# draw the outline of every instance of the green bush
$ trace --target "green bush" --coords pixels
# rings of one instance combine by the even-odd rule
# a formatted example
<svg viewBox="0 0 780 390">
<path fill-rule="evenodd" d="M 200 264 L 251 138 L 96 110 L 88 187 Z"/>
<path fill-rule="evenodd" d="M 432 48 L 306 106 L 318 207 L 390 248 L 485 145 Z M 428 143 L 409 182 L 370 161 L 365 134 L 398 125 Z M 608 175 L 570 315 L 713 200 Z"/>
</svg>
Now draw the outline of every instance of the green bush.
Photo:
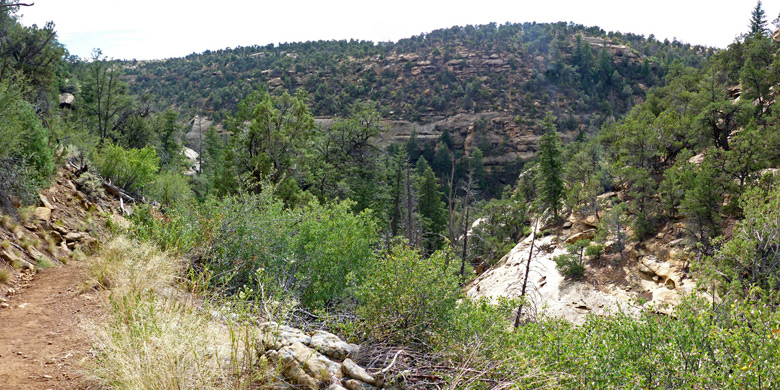
<svg viewBox="0 0 780 390">
<path fill-rule="evenodd" d="M 591 257 L 595 259 L 599 259 L 603 253 L 604 249 L 605 249 L 604 245 L 598 244 L 591 244 L 585 248 L 585 256 Z"/>
<path fill-rule="evenodd" d="M 261 194 L 242 195 L 221 199 L 209 198 L 202 203 L 188 202 L 176 202 L 163 216 L 151 208 L 140 208 L 133 216 L 136 237 L 143 239 L 153 239 L 165 250 L 188 254 L 212 275 L 211 284 L 231 294 L 239 292 L 245 286 L 254 286 L 258 270 L 274 279 L 275 285 L 269 287 L 286 289 L 292 292 L 310 309 L 334 304 L 349 297 L 348 281 L 358 282 L 362 280 L 375 256 L 373 251 L 379 239 L 376 222 L 369 212 L 356 214 L 351 211 L 353 202 L 346 202 L 323 205 L 315 203 L 296 210 L 287 209 L 282 201 L 275 196 L 273 186 L 266 186 Z M 267 276 L 264 284 L 269 285 Z"/>
<path fill-rule="evenodd" d="M 50 145 L 48 133 L 38 117 L 33 106 L 22 98 L 23 85 L 3 80 L 0 84 L 0 152 L 0 197 L 12 195 L 26 201 L 30 201 L 38 188 L 46 184 L 48 178 L 54 170 L 54 154 Z"/>
<path fill-rule="evenodd" d="M 591 240 L 580 240 L 573 244 L 566 245 L 567 249 L 567 254 L 557 256 L 553 258 L 557 268 L 563 275 L 574 278 L 579 278 L 585 275 L 585 271 L 583 253 L 589 246 Z"/>
<path fill-rule="evenodd" d="M 108 144 L 95 154 L 93 161 L 98 171 L 103 177 L 111 180 L 113 184 L 128 190 L 141 190 L 154 179 L 159 167 L 159 160 L 153 147 L 149 146 L 139 149 L 126 149 L 120 146 L 112 144 Z"/>
<path fill-rule="evenodd" d="M 177 203 L 185 201 L 193 196 L 189 183 L 189 178 L 180 173 L 165 171 L 156 176 L 153 180 L 147 187 L 146 194 L 151 198 L 158 201 L 164 206 L 169 207 Z"/>
<path fill-rule="evenodd" d="M 365 279 L 355 290 L 359 305 L 358 310 L 367 333 L 377 339 L 390 339 L 396 341 L 405 341 L 423 338 L 429 339 L 446 327 L 456 306 L 456 302 L 460 296 L 459 280 L 454 268 L 448 265 L 451 254 L 441 251 L 434 252 L 429 258 L 425 258 L 415 249 L 402 245 L 393 248 L 391 252 L 375 260 L 369 269 Z"/>
<path fill-rule="evenodd" d="M 298 265 L 296 278 L 300 284 L 302 303 L 309 307 L 328 306 L 347 296 L 348 279 L 359 284 L 366 275 L 368 266 L 375 260 L 374 247 L 379 239 L 378 227 L 375 219 L 371 217 L 370 211 L 365 211 L 355 215 L 351 210 L 356 203 L 349 201 L 326 205 L 321 205 L 315 202 L 304 208 L 301 212 L 302 218 L 298 227 L 298 234 L 294 237 L 295 257 Z"/>
</svg>

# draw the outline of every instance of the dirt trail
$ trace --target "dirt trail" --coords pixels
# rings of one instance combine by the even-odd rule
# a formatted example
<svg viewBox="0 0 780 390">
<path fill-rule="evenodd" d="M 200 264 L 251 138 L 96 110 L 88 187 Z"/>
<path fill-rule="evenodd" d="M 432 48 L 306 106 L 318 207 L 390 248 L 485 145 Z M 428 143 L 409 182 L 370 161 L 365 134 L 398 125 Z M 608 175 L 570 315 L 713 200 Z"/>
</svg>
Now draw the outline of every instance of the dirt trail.
<svg viewBox="0 0 780 390">
<path fill-rule="evenodd" d="M 83 262 L 72 262 L 67 265 L 39 271 L 29 282 L 22 280 L 17 281 L 22 289 L 8 300 L 9 308 L 0 309 L 0 390 L 53 389 L 85 389 L 89 387 L 79 371 L 79 362 L 89 357 L 89 342 L 79 324 L 83 319 L 99 315 L 100 309 L 99 299 L 93 294 L 81 294 L 80 289 L 84 279 Z"/>
</svg>

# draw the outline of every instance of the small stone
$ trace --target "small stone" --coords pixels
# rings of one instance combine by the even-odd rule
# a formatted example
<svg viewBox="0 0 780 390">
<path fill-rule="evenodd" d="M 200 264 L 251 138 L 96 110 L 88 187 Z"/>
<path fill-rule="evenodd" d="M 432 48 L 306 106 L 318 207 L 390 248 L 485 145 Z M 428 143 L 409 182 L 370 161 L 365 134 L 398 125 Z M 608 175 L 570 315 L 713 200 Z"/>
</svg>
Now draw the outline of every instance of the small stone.
<svg viewBox="0 0 780 390">
<path fill-rule="evenodd" d="M 349 380 L 348 380 L 344 383 L 345 387 L 349 390 L 373 390 L 377 388 L 373 386 L 355 379 L 351 379 Z"/>
<path fill-rule="evenodd" d="M 368 374 L 363 368 L 358 365 L 353 361 L 348 358 L 343 361 L 342 366 L 345 375 L 351 378 L 359 380 L 363 382 L 368 383 L 373 385 L 377 384 L 375 378 Z"/>
<path fill-rule="evenodd" d="M 0 303 L 0 309 L 5 309 L 10 307 L 11 306 L 7 303 L 3 302 L 4 303 Z"/>
<path fill-rule="evenodd" d="M 53 210 L 57 208 L 51 204 L 51 203 L 45 195 L 41 194 L 39 194 L 39 197 L 41 201 L 42 206 Z"/>
<path fill-rule="evenodd" d="M 53 377 L 49 375 L 42 375 L 42 378 L 47 379 L 52 379 Z"/>
</svg>

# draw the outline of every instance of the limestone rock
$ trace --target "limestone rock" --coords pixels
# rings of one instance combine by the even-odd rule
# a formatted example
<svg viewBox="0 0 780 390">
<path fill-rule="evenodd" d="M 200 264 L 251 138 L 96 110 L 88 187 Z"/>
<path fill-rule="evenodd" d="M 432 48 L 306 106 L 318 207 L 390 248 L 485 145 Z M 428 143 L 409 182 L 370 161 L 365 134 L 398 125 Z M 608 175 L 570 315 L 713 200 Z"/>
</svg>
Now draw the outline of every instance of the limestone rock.
<svg viewBox="0 0 780 390">
<path fill-rule="evenodd" d="M 376 385 L 376 382 L 375 378 L 368 374 L 362 367 L 358 366 L 355 362 L 348 358 L 343 361 L 342 366 L 345 375 L 351 378 L 356 379 L 369 384 Z"/>
<path fill-rule="evenodd" d="M 339 384 L 333 383 L 335 384 L 330 385 L 327 390 L 348 390 Z"/>
<path fill-rule="evenodd" d="M 50 221 L 51 217 L 52 209 L 47 207 L 37 207 L 34 212 L 34 220 L 42 222 L 47 223 Z"/>
<path fill-rule="evenodd" d="M 354 379 L 349 379 L 351 380 L 348 380 L 344 383 L 345 387 L 349 390 L 373 390 L 377 388 L 371 385 Z"/>
<path fill-rule="evenodd" d="M 596 230 L 594 229 L 591 229 L 584 231 L 574 234 L 570 236 L 566 239 L 566 243 L 573 244 L 578 241 L 585 239 L 593 239 L 595 236 Z"/>
<path fill-rule="evenodd" d="M 320 380 L 332 383 L 341 379 L 343 376 L 341 364 L 332 361 L 320 353 L 306 346 L 299 342 L 296 342 L 286 348 L 290 348 L 295 351 L 295 359 L 302 364 L 306 373 Z"/>
<path fill-rule="evenodd" d="M 279 352 L 275 351 L 270 351 L 267 353 L 268 359 L 278 365 L 282 374 L 294 384 L 306 389 L 313 390 L 318 390 L 319 388 L 317 380 L 306 373 L 299 362 L 296 360 L 292 351 L 284 351 L 280 350 Z"/>
<path fill-rule="evenodd" d="M 358 346 L 354 344 L 350 344 L 343 341 L 336 336 L 330 333 L 318 330 L 311 336 L 311 346 L 322 353 L 336 360 L 342 360 L 347 357 L 354 357 L 358 351 Z"/>
<path fill-rule="evenodd" d="M 17 255 L 13 251 L 7 250 L 2 250 L 0 253 L 0 257 L 8 263 L 10 264 L 17 263 L 22 265 L 22 267 L 33 271 L 35 270 L 35 266 L 28 262 Z"/>
<path fill-rule="evenodd" d="M 43 206 L 52 210 L 56 209 L 56 207 L 52 205 L 46 196 L 42 194 L 39 194 L 39 197 Z"/>
<path fill-rule="evenodd" d="M 311 337 L 302 332 L 301 330 L 287 326 L 278 324 L 274 322 L 267 322 L 259 325 L 263 333 L 262 338 L 262 343 L 266 349 L 277 349 L 291 345 L 296 342 L 299 342 L 305 345 L 311 345 Z"/>
<path fill-rule="evenodd" d="M 84 232 L 73 232 L 69 233 L 67 233 L 64 237 L 65 241 L 70 242 L 79 242 L 87 240 L 91 238 L 89 234 Z"/>
</svg>

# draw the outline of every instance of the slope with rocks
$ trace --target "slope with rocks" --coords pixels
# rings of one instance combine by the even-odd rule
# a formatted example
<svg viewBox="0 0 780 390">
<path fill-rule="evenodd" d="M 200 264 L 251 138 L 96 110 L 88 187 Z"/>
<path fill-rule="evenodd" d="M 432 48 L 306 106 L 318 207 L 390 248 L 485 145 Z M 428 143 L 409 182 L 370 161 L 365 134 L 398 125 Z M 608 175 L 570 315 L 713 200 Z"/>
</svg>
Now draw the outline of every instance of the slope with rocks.
<svg viewBox="0 0 780 390">
<path fill-rule="evenodd" d="M 99 335 L 120 306 L 111 297 L 127 289 L 121 277 L 109 276 L 112 272 L 138 274 L 137 263 L 149 260 L 138 257 L 123 256 L 124 271 L 102 258 L 114 248 L 112 232 L 127 229 L 130 223 L 120 214 L 132 212 L 132 207 L 102 189 L 111 187 L 92 174 L 72 168 L 63 168 L 58 172 L 54 185 L 40 193 L 38 206 L 19 209 L 21 221 L 4 215 L 0 235 L 4 239 L 0 268 L 8 275 L 0 285 L 0 371 L 0 389 L 84 389 L 103 383 L 94 367 L 95 358 L 108 356 Z M 257 327 L 254 356 L 251 360 L 264 377 L 259 379 L 277 389 L 332 389 L 367 390 L 383 387 L 382 377 L 370 374 L 354 362 L 359 358 L 359 346 L 347 343 L 330 333 L 320 330 L 310 333 L 268 321 Z M 219 343 L 229 338 L 230 331 L 226 316 L 214 315 L 205 325 L 217 333 L 213 344 L 204 347 L 230 357 L 230 343 Z M 162 294 L 160 303 L 173 297 L 176 307 L 190 307 L 193 296 L 176 291 L 176 287 L 162 283 L 163 289 L 153 288 L 145 293 Z M 164 266 L 157 264 L 156 276 L 144 275 L 144 282 L 134 281 L 134 285 L 155 284 L 154 277 L 166 278 Z M 235 362 L 228 359 L 215 369 L 221 371 Z M 131 321 L 128 316 L 120 322 L 132 327 Z M 165 257 L 163 263 L 177 263 Z"/>
<path fill-rule="evenodd" d="M 585 258 L 585 277 L 574 279 L 564 276 L 556 267 L 555 257 L 567 254 L 566 243 L 571 244 L 582 239 L 594 239 L 598 222 L 596 216 L 572 216 L 564 222 L 539 229 L 531 258 L 527 292 L 531 315 L 559 317 L 575 323 L 582 323 L 588 315 L 606 315 L 618 311 L 636 313 L 643 307 L 649 307 L 660 313 L 670 314 L 684 295 L 695 291 L 695 282 L 690 277 L 688 270 L 689 254 L 684 248 L 686 244 L 682 223 L 670 224 L 660 229 L 655 237 L 636 243 L 629 243 L 622 253 L 603 254 L 598 258 Z M 520 242 L 493 267 L 480 275 L 467 288 L 467 295 L 474 298 L 520 297 L 532 240 L 530 234 Z M 616 244 L 614 240 L 601 240 L 606 252 L 610 253 Z"/>
</svg>

